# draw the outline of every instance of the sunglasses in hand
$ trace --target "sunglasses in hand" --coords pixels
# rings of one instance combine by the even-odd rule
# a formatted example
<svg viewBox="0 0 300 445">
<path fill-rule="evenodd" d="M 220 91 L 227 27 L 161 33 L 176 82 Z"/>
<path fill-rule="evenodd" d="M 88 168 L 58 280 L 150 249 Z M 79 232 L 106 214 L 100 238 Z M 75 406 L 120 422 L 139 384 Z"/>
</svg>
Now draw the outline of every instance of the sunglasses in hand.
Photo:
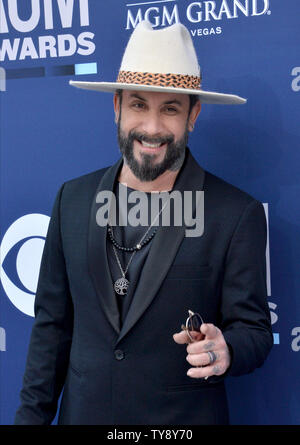
<svg viewBox="0 0 300 445">
<path fill-rule="evenodd" d="M 199 313 L 195 313 L 189 309 L 188 313 L 189 315 L 186 321 L 186 325 L 182 324 L 181 328 L 186 331 L 189 338 L 192 342 L 196 340 L 195 339 L 194 337 L 193 339 L 192 332 L 200 332 L 201 325 L 204 323 L 202 318 Z"/>
</svg>

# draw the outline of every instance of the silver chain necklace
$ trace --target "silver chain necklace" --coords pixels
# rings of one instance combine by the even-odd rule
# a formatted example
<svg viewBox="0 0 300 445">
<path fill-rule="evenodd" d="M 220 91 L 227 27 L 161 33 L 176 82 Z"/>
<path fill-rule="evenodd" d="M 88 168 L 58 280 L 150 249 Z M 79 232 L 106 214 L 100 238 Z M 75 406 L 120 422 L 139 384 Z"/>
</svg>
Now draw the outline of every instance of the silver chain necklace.
<svg viewBox="0 0 300 445">
<path fill-rule="evenodd" d="M 155 222 L 167 204 L 169 202 L 167 201 L 159 212 L 154 219 L 149 227 L 146 232 L 137 244 L 136 248 L 130 257 L 130 258 L 126 267 L 124 271 L 122 267 L 114 244 L 112 247 L 115 254 L 118 265 L 122 275 L 122 277 L 116 280 L 114 284 L 114 288 L 117 294 L 122 295 L 126 295 L 130 283 L 129 280 L 127 280 L 125 276 L 131 263 L 136 252 L 141 249 L 141 244 Z M 110 227 L 111 232 L 112 231 L 112 227 Z"/>
</svg>

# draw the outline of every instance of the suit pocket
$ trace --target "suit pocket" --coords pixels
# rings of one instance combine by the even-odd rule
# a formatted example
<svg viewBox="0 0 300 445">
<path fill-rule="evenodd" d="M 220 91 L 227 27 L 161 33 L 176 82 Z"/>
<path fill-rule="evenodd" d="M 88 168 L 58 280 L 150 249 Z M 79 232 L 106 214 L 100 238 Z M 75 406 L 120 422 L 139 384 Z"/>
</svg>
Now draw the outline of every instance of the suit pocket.
<svg viewBox="0 0 300 445">
<path fill-rule="evenodd" d="M 175 392 L 190 391 L 205 390 L 209 389 L 213 389 L 221 385 L 206 383 L 208 382 L 204 382 L 202 383 L 188 384 L 176 385 L 172 385 L 167 387 L 167 391 L 170 392 Z"/>
<path fill-rule="evenodd" d="M 75 367 L 70 363 L 69 366 L 65 387 L 65 391 L 67 399 L 75 397 L 81 396 L 82 390 L 83 380 L 83 376 L 81 372 Z"/>
<path fill-rule="evenodd" d="M 82 372 L 80 371 L 75 367 L 74 366 L 71 362 L 69 367 L 70 371 L 70 372 L 79 378 L 83 377 L 82 376 Z"/>
<path fill-rule="evenodd" d="M 173 265 L 169 270 L 166 279 L 179 280 L 192 279 L 197 280 L 206 279 L 210 277 L 212 272 L 212 267 L 208 265 Z"/>
</svg>

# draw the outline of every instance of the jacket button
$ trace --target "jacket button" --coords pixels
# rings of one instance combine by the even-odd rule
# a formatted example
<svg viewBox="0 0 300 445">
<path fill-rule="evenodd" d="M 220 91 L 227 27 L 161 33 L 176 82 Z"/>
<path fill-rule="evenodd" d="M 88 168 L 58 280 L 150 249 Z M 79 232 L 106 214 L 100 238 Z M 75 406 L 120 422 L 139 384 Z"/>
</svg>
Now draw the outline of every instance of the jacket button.
<svg viewBox="0 0 300 445">
<path fill-rule="evenodd" d="M 116 350 L 115 353 L 115 358 L 118 360 L 123 360 L 125 356 L 124 352 L 121 350 Z"/>
</svg>

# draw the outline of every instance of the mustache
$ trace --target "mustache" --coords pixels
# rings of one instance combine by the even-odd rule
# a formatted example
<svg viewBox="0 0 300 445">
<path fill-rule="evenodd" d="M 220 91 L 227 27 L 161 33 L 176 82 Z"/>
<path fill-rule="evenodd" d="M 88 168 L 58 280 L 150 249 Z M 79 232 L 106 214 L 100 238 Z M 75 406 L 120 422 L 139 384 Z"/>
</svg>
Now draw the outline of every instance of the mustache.
<svg viewBox="0 0 300 445">
<path fill-rule="evenodd" d="M 170 144 L 174 142 L 174 136 L 170 135 L 160 136 L 150 136 L 144 133 L 141 133 L 134 130 L 129 131 L 129 137 L 132 142 L 135 138 L 141 142 L 145 142 L 151 144 L 161 144 L 159 145 L 166 144 Z"/>
</svg>

